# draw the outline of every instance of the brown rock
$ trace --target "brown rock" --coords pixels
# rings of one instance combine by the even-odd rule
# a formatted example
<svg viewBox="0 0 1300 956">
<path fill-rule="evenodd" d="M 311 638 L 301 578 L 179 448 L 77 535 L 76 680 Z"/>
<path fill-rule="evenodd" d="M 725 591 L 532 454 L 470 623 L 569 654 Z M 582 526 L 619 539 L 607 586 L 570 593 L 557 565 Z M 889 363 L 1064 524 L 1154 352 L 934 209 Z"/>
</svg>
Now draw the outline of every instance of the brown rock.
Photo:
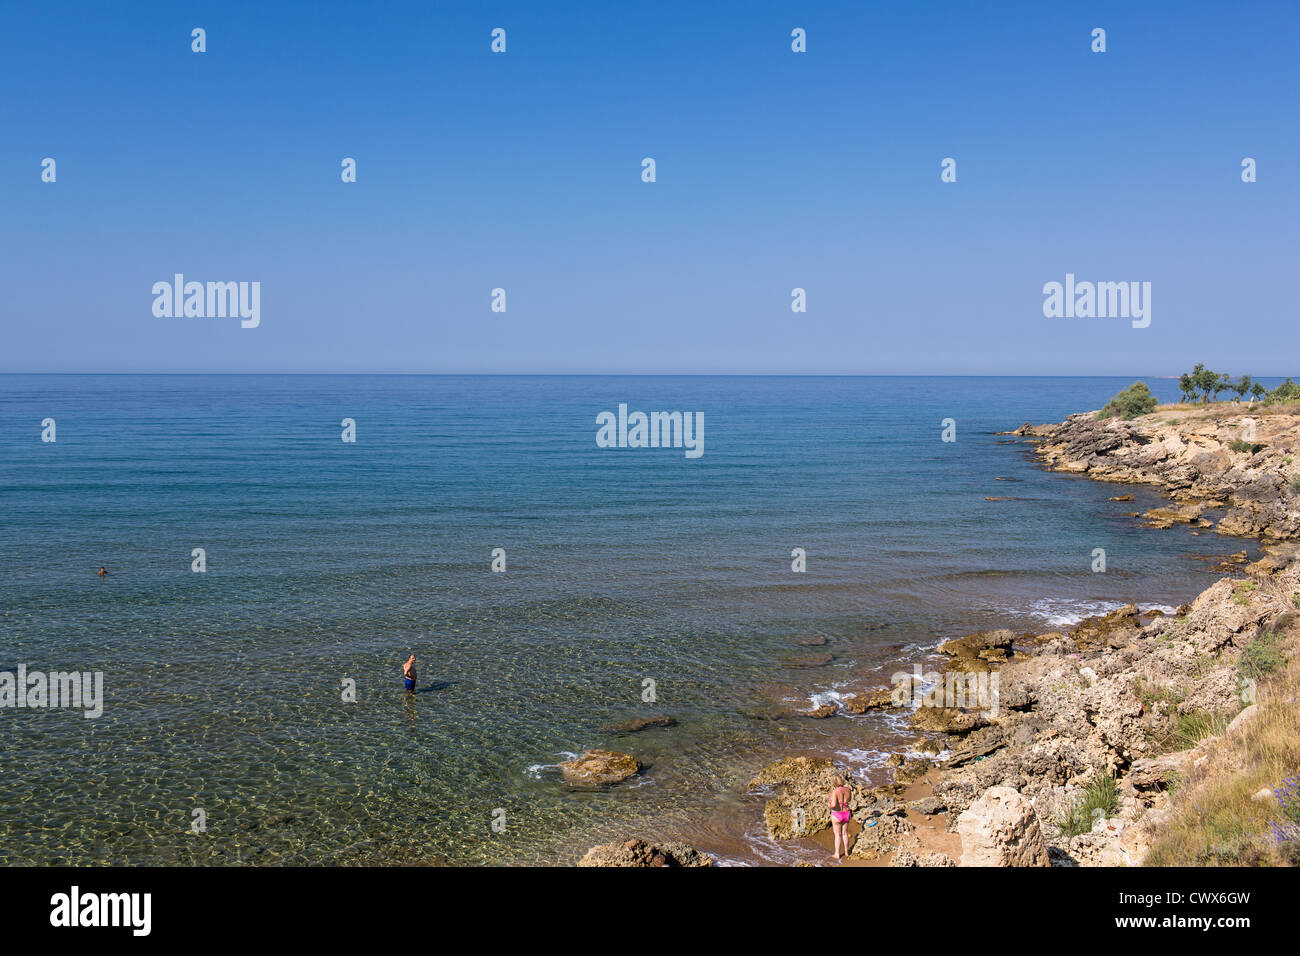
<svg viewBox="0 0 1300 956">
<path fill-rule="evenodd" d="M 656 845 L 640 839 L 631 839 L 621 843 L 613 843 L 592 847 L 576 865 L 583 867 L 704 867 L 714 866 L 714 861 L 687 844 L 675 842 Z"/>
<path fill-rule="evenodd" d="M 561 763 L 560 768 L 565 780 L 571 783 L 598 786 L 610 785 L 621 782 L 639 773 L 643 767 L 635 758 L 626 754 L 604 750 L 588 750 L 579 758 Z"/>
<path fill-rule="evenodd" d="M 939 647 L 940 652 L 954 657 L 971 658 L 984 656 L 982 652 L 997 650 L 1005 651 L 1010 649 L 1015 639 L 1015 633 L 1006 629 L 979 632 L 966 636 L 945 641 Z"/>
<path fill-rule="evenodd" d="M 889 708 L 893 705 L 893 691 L 889 687 L 867 693 L 861 694 L 845 700 L 844 707 L 850 714 L 859 715 L 874 710 Z"/>
</svg>

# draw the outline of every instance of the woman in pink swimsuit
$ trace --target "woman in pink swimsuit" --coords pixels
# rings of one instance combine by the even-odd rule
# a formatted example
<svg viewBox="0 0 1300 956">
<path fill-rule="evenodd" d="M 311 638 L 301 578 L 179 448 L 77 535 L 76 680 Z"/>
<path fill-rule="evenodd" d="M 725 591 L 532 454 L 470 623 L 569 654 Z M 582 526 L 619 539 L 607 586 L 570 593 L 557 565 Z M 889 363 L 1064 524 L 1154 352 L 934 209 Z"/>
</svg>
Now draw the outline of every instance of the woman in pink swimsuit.
<svg viewBox="0 0 1300 956">
<path fill-rule="evenodd" d="M 830 795 L 828 802 L 835 842 L 834 853 L 834 859 L 839 862 L 842 849 L 844 857 L 848 855 L 848 835 L 847 826 L 851 816 L 849 805 L 850 794 L 845 784 L 844 778 L 837 776 L 834 780 L 834 787 Z"/>
</svg>

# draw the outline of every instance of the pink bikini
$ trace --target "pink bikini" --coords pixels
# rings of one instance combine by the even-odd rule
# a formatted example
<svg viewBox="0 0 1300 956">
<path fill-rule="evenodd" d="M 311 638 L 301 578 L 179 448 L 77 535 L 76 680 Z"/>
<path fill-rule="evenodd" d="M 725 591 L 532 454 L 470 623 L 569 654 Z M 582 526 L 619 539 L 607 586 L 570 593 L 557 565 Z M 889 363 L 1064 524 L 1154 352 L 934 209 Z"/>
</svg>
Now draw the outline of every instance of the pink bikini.
<svg viewBox="0 0 1300 956">
<path fill-rule="evenodd" d="M 831 817 L 835 822 L 844 823 L 848 822 L 851 817 L 851 812 L 848 808 L 847 803 L 847 796 L 840 796 L 847 788 L 839 787 L 834 792 L 836 800 L 836 808 L 831 810 Z"/>
</svg>

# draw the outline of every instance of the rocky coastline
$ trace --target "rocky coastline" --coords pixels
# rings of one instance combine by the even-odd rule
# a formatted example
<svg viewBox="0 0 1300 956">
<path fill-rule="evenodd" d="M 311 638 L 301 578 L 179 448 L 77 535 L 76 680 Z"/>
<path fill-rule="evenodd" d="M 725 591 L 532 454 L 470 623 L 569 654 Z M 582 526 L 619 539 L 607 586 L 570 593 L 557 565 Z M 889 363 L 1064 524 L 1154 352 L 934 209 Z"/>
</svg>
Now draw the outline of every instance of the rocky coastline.
<svg viewBox="0 0 1300 956">
<path fill-rule="evenodd" d="M 1251 563 L 1236 542 L 1219 569 L 1230 572 L 1172 615 L 1128 605 L 1065 630 L 1042 633 L 987 631 L 943 641 L 920 686 L 881 688 L 858 697 L 855 711 L 908 706 L 917 739 L 889 757 L 893 782 L 872 787 L 822 756 L 787 756 L 759 772 L 748 786 L 765 797 L 764 822 L 774 841 L 826 836 L 830 823 L 825 799 L 837 774 L 849 777 L 852 845 L 847 862 L 891 866 L 1140 866 L 1174 813 L 1173 794 L 1213 768 L 1229 767 L 1262 710 L 1251 664 L 1263 643 L 1287 661 L 1300 641 L 1300 412 L 1288 407 L 1166 406 L 1131 421 L 1079 413 L 1058 424 L 1026 425 L 1004 434 L 1034 445 L 1036 460 L 1051 470 L 1103 481 L 1157 486 L 1171 503 L 1132 517 L 1158 529 L 1185 523 L 1197 531 L 1257 541 L 1259 557 Z M 709 865 L 709 859 L 685 846 L 634 841 L 593 848 L 579 865 Z"/>
</svg>

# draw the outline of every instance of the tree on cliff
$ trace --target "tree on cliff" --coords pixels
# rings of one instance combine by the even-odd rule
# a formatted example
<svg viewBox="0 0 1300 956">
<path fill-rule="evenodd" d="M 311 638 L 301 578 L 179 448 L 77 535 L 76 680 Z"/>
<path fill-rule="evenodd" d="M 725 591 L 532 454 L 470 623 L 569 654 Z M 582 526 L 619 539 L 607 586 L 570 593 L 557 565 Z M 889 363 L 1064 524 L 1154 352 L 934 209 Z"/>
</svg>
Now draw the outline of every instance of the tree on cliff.
<svg viewBox="0 0 1300 956">
<path fill-rule="evenodd" d="M 1219 383 L 1220 375 L 1206 368 L 1203 363 L 1197 363 L 1192 372 L 1190 378 L 1194 393 L 1200 393 L 1202 403 L 1208 403 L 1211 394 Z"/>
<path fill-rule="evenodd" d="M 1145 383 L 1139 381 L 1114 396 L 1098 413 L 1099 420 L 1118 416 L 1126 420 L 1150 413 L 1157 407 L 1158 402 Z"/>
</svg>

